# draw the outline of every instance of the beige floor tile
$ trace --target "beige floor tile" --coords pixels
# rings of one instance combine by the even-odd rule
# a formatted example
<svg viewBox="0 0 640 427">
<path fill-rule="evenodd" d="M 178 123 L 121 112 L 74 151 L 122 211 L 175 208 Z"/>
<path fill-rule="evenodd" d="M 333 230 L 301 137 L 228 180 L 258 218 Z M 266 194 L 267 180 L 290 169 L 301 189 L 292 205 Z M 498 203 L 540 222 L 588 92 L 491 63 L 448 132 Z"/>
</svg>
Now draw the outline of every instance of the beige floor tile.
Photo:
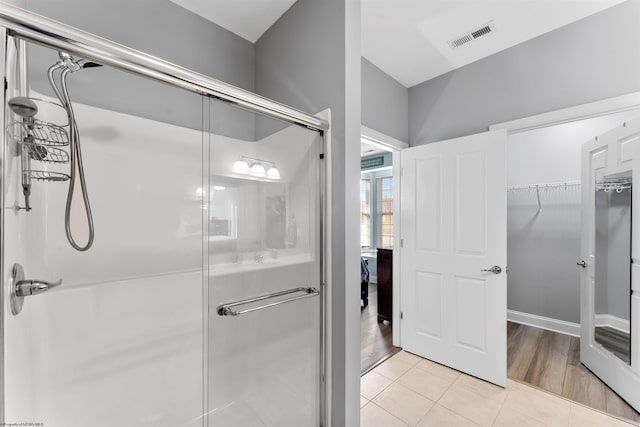
<svg viewBox="0 0 640 427">
<path fill-rule="evenodd" d="M 372 402 L 369 402 L 361 411 L 361 427 L 405 427 L 408 425 Z"/>
<path fill-rule="evenodd" d="M 376 404 L 395 416 L 399 418 L 411 426 L 415 426 L 433 406 L 434 402 L 415 392 L 399 384 L 394 383 L 381 392 L 373 401 Z"/>
<path fill-rule="evenodd" d="M 416 366 L 420 369 L 448 380 L 455 380 L 461 375 L 460 372 L 443 365 L 437 363 L 426 359 L 422 359 Z"/>
<path fill-rule="evenodd" d="M 369 400 L 365 398 L 365 397 L 361 395 L 360 398 L 360 409 L 362 409 L 368 402 L 369 404 Z"/>
<path fill-rule="evenodd" d="M 394 358 L 402 360 L 405 362 L 412 364 L 412 368 L 414 366 L 421 361 L 424 360 L 423 358 L 414 354 L 402 350 L 392 357 Z"/>
<path fill-rule="evenodd" d="M 361 379 L 361 395 L 370 400 L 374 398 L 378 394 L 392 383 L 391 380 L 375 372 L 371 371 L 363 376 Z"/>
<path fill-rule="evenodd" d="M 509 407 L 505 405 L 500 411 L 493 425 L 495 427 L 550 427 L 549 425 L 544 423 L 525 414 Z"/>
<path fill-rule="evenodd" d="M 485 398 L 489 398 L 498 401 L 503 402 L 506 398 L 508 394 L 508 390 L 507 389 L 477 378 L 462 373 L 459 378 L 454 382 L 453 386 L 465 388 L 476 393 Z"/>
<path fill-rule="evenodd" d="M 403 361 L 403 360 L 392 357 L 374 369 L 373 371 L 395 381 L 397 379 L 405 373 L 412 368 L 413 364 Z"/>
<path fill-rule="evenodd" d="M 564 427 L 568 425 L 571 405 L 568 401 L 549 393 L 543 393 L 531 388 L 519 387 L 511 389 L 504 403 L 504 407 L 526 415 L 546 424 L 552 426 Z"/>
<path fill-rule="evenodd" d="M 491 426 L 495 420 L 508 392 L 506 389 L 493 385 L 466 375 L 461 375 L 440 399 L 438 403 L 464 417 L 484 426 Z"/>
<path fill-rule="evenodd" d="M 571 408 L 569 422 L 569 427 L 628 427 L 632 425 L 617 419 L 579 405 L 571 404 Z"/>
<path fill-rule="evenodd" d="M 425 416 L 416 427 L 444 427 L 449 426 L 454 427 L 477 427 L 477 424 L 455 413 L 440 405 L 436 404 Z"/>
<path fill-rule="evenodd" d="M 414 367 L 397 380 L 398 383 L 416 392 L 433 401 L 439 400 L 455 380 L 447 380 L 418 368 Z"/>
</svg>

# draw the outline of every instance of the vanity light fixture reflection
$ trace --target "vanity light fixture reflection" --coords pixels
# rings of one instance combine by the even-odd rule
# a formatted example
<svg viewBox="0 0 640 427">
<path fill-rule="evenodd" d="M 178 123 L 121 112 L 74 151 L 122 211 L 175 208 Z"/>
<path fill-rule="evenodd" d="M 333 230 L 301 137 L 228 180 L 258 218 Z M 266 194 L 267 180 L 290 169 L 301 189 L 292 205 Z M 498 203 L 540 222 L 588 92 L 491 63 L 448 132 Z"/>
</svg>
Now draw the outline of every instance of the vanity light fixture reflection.
<svg viewBox="0 0 640 427">
<path fill-rule="evenodd" d="M 266 178 L 270 180 L 280 180 L 280 173 L 274 162 L 243 156 L 242 156 L 233 164 L 232 171 L 234 173 L 244 175 L 249 175 L 258 178 Z"/>
<path fill-rule="evenodd" d="M 250 171 L 248 163 L 242 157 L 239 159 L 233 164 L 232 171 L 234 173 L 246 175 L 250 173 Z"/>
<path fill-rule="evenodd" d="M 250 169 L 250 175 L 256 177 L 261 178 L 265 178 L 266 176 L 266 171 L 263 165 L 259 162 L 254 162 Z"/>
<path fill-rule="evenodd" d="M 267 170 L 267 178 L 269 179 L 276 180 L 280 180 L 280 174 L 277 168 L 276 167 L 275 163 L 272 163 L 271 167 Z"/>
</svg>

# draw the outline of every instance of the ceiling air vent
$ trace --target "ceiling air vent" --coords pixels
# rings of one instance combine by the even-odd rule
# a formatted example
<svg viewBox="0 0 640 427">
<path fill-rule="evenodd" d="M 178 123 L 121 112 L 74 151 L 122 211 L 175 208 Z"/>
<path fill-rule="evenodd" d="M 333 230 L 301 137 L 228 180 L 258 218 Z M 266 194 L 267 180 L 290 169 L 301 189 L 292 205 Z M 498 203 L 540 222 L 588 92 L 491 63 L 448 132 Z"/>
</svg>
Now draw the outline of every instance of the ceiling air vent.
<svg viewBox="0 0 640 427">
<path fill-rule="evenodd" d="M 487 35 L 495 31 L 495 27 L 493 21 L 492 21 L 471 31 L 465 33 L 460 36 L 448 41 L 449 46 L 454 49 L 467 44 L 479 38 Z"/>
</svg>

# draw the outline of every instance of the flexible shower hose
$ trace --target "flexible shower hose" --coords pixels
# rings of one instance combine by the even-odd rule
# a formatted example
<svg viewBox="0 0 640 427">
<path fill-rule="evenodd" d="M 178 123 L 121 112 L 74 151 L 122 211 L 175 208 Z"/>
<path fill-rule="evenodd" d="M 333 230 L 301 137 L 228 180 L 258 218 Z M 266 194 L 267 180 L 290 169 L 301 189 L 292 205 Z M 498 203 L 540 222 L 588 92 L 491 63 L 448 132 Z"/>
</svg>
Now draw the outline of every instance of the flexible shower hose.
<svg viewBox="0 0 640 427">
<path fill-rule="evenodd" d="M 69 135 L 70 149 L 70 176 L 65 211 L 65 230 L 67 238 L 72 247 L 79 251 L 86 251 L 92 246 L 94 239 L 94 227 L 92 214 L 87 191 L 82 157 L 79 132 L 67 87 L 66 81 L 68 74 L 73 71 L 61 62 L 51 66 L 48 71 L 48 78 L 53 90 L 67 113 L 70 129 Z M 76 177 L 78 178 L 88 223 L 89 235 L 87 243 L 83 246 L 79 245 L 75 240 L 71 228 L 71 222 L 70 217 L 75 187 Z M 58 69 L 63 69 L 60 75 L 60 88 L 56 83 L 54 77 L 54 72 Z"/>
</svg>

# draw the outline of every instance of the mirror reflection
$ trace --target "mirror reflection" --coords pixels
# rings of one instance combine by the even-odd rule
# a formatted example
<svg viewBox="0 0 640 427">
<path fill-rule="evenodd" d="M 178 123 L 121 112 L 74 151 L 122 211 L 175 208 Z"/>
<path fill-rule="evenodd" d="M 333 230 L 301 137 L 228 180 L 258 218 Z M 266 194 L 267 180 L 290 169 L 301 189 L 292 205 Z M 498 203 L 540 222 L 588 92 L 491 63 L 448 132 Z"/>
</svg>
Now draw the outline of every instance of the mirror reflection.
<svg viewBox="0 0 640 427">
<path fill-rule="evenodd" d="M 631 170 L 624 173 L 606 177 L 596 183 L 595 208 L 595 306 L 594 332 L 595 341 L 626 363 L 630 363 L 631 259 L 631 211 L 632 187 Z"/>
</svg>

